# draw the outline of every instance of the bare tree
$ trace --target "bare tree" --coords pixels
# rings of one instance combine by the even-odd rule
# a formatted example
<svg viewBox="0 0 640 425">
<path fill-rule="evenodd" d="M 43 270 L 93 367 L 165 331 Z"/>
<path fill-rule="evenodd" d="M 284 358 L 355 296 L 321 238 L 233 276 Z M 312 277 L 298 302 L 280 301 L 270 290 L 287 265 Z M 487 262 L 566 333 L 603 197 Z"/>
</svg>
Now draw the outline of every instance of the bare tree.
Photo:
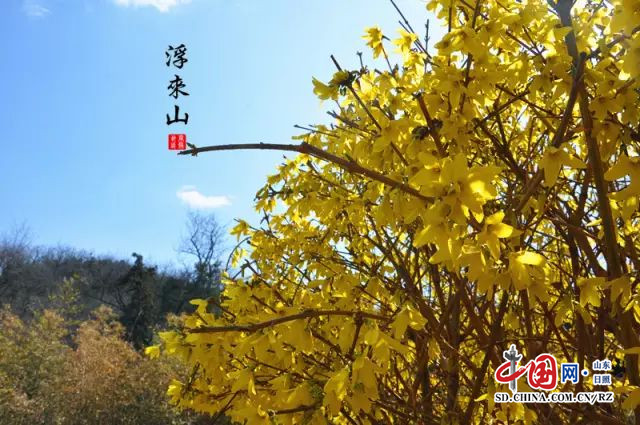
<svg viewBox="0 0 640 425">
<path fill-rule="evenodd" d="M 200 296 L 217 297 L 220 292 L 220 279 L 221 263 L 220 258 L 222 254 L 225 234 L 225 229 L 218 222 L 214 214 L 205 214 L 191 211 L 188 215 L 186 230 L 178 250 L 182 254 L 189 256 L 193 260 L 192 279 Z"/>
</svg>

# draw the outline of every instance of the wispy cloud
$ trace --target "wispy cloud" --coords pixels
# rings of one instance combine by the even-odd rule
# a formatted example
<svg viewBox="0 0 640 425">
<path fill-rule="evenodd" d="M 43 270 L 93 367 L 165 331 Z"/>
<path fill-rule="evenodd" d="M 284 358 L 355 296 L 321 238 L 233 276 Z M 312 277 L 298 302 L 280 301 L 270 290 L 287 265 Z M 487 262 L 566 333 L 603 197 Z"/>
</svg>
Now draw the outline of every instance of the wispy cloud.
<svg viewBox="0 0 640 425">
<path fill-rule="evenodd" d="M 132 6 L 136 7 L 147 6 L 151 6 L 157 9 L 161 12 L 168 12 L 172 8 L 184 4 L 190 3 L 191 0 L 115 0 L 116 5 L 127 7 Z"/>
<path fill-rule="evenodd" d="M 213 209 L 231 205 L 231 201 L 229 197 L 225 196 L 208 196 L 203 194 L 196 190 L 196 188 L 192 186 L 185 186 L 176 192 L 177 197 L 184 203 L 190 207 L 196 209 Z"/>
<path fill-rule="evenodd" d="M 23 10 L 26 15 L 30 17 L 37 18 L 42 18 L 51 13 L 49 9 L 38 3 L 34 1 L 30 0 L 25 0 L 23 3 Z"/>
</svg>

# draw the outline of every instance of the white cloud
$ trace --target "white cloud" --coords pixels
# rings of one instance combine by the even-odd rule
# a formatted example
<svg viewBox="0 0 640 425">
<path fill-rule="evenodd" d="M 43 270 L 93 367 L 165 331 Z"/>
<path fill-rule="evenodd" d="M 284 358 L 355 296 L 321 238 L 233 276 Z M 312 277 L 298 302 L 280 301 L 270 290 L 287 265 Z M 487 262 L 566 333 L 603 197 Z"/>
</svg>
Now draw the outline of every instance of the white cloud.
<svg viewBox="0 0 640 425">
<path fill-rule="evenodd" d="M 168 12 L 170 8 L 183 4 L 190 3 L 191 0 L 115 0 L 116 5 L 127 7 L 132 6 L 136 7 L 147 6 L 151 6 L 156 8 L 161 12 Z"/>
<path fill-rule="evenodd" d="M 30 17 L 41 18 L 46 16 L 46 15 L 50 14 L 50 10 L 42 5 L 30 0 L 25 0 L 23 3 L 23 10 L 26 15 Z"/>
<path fill-rule="evenodd" d="M 231 205 L 231 201 L 229 197 L 225 196 L 207 196 L 197 191 L 195 187 L 191 186 L 183 186 L 176 194 L 179 199 L 188 206 L 195 209 L 212 209 Z"/>
</svg>

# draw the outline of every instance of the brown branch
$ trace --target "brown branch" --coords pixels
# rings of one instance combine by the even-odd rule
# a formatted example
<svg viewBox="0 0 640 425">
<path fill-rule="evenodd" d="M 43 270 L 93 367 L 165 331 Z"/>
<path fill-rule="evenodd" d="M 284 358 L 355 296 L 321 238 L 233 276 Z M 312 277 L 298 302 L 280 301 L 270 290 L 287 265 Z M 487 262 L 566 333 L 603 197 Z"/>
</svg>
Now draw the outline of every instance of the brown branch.
<svg viewBox="0 0 640 425">
<path fill-rule="evenodd" d="M 551 142 L 551 146 L 557 148 L 563 143 L 565 134 L 578 96 L 579 88 L 583 83 L 583 77 L 585 61 L 584 57 L 580 57 L 576 63 L 572 87 L 569 96 L 566 107 L 557 130 Z M 539 169 L 524 190 L 520 200 L 514 210 L 517 214 L 525 205 L 528 200 L 539 186 L 543 178 L 543 171 Z"/>
<path fill-rule="evenodd" d="M 409 22 L 405 16 L 397 5 L 394 0 L 390 0 L 391 3 L 402 19 L 408 30 L 414 34 L 418 35 L 417 34 L 414 30 Z M 415 42 L 416 47 L 424 53 L 427 53 L 427 49 L 422 45 L 419 38 L 417 38 Z"/>
<path fill-rule="evenodd" d="M 201 152 L 237 150 L 273 150 L 295 152 L 312 156 L 316 158 L 324 160 L 339 166 L 346 171 L 357 174 L 363 175 L 414 196 L 425 201 L 432 201 L 433 199 L 422 194 L 417 190 L 403 183 L 394 180 L 376 171 L 365 168 L 354 161 L 350 161 L 311 145 L 305 142 L 298 145 L 288 144 L 255 143 L 241 144 L 213 145 L 181 151 L 177 155 L 194 155 Z"/>
<path fill-rule="evenodd" d="M 608 275 L 613 279 L 623 276 L 622 261 L 618 252 L 616 236 L 617 230 L 612 213 L 608 195 L 607 184 L 604 177 L 604 166 L 600 154 L 598 143 L 593 134 L 593 120 L 589 106 L 589 97 L 584 83 L 581 79 L 578 90 L 580 95 L 579 106 L 582 119 L 585 138 L 588 150 L 588 162 L 591 168 L 598 201 L 598 214 L 602 222 L 605 244 L 604 249 Z M 635 320 L 633 311 L 619 313 L 620 332 L 617 334 L 626 349 L 640 345 L 640 339 L 635 330 Z M 555 7 L 564 27 L 572 27 L 571 9 L 572 5 L 572 0 L 559 0 Z M 633 385 L 640 385 L 640 377 L 638 367 L 638 360 L 637 356 L 625 355 L 625 362 L 627 366 L 629 379 Z M 574 64 L 579 64 L 580 58 L 574 30 L 565 35 L 565 41 L 569 53 L 573 58 Z M 636 424 L 640 424 L 640 405 L 634 409 Z"/>
<path fill-rule="evenodd" d="M 420 109 L 424 116 L 427 123 L 428 130 L 434 141 L 438 151 L 440 157 L 444 157 L 446 154 L 446 150 L 442 144 L 439 133 L 435 128 L 431 117 L 427 109 L 426 105 L 422 96 L 422 94 L 417 94 L 416 96 Z"/>
<path fill-rule="evenodd" d="M 356 99 L 360 105 L 365 111 L 376 127 L 380 130 L 382 130 L 381 126 L 371 112 L 367 107 L 360 97 L 353 88 L 351 84 L 348 84 L 347 87 L 352 94 Z M 391 146 L 405 166 L 409 164 L 404 157 L 395 143 L 391 142 Z M 333 55 L 330 55 L 331 59 L 338 70 L 340 71 L 343 70 Z"/>
<path fill-rule="evenodd" d="M 291 414 L 298 413 L 314 409 L 318 407 L 318 403 L 313 405 L 303 405 L 298 407 L 286 409 L 272 411 L 274 414 L 278 415 Z"/>
<path fill-rule="evenodd" d="M 277 318 L 263 322 L 252 324 L 220 326 L 202 326 L 197 328 L 189 329 L 188 333 L 209 333 L 232 332 L 255 332 L 259 330 L 275 326 L 287 322 L 301 319 L 325 316 L 354 316 L 359 315 L 363 317 L 384 321 L 392 320 L 386 316 L 360 311 L 332 310 L 305 310 L 303 312 L 287 316 Z"/>
<path fill-rule="evenodd" d="M 607 49 L 611 49 L 611 48 L 625 40 L 629 39 L 640 30 L 640 25 L 632 30 L 631 35 L 629 36 L 622 34 L 616 37 L 610 42 L 606 44 Z M 603 50 L 599 47 L 592 51 L 587 58 L 591 59 L 596 58 Z"/>
<path fill-rule="evenodd" d="M 474 126 L 474 130 L 480 125 L 484 124 L 484 123 L 503 112 L 507 108 L 518 100 L 522 100 L 524 97 L 530 93 L 528 89 L 510 98 L 508 101 L 496 108 L 486 116 L 480 120 L 476 121 Z"/>
<path fill-rule="evenodd" d="M 353 358 L 354 353 L 361 328 L 361 327 L 363 323 L 362 315 L 356 313 L 355 317 L 356 329 L 354 334 L 354 338 L 351 345 L 348 355 L 351 358 Z"/>
<path fill-rule="evenodd" d="M 475 377 L 475 380 L 468 405 L 464 415 L 464 419 L 462 423 L 471 423 L 471 419 L 476 398 L 478 397 L 481 387 L 484 381 L 484 376 L 487 371 L 491 357 L 496 355 L 494 349 L 497 341 L 501 333 L 502 322 L 507 309 L 509 294 L 505 291 L 500 302 L 499 311 L 497 316 L 493 323 L 491 330 L 491 334 L 489 338 L 489 343 L 487 346 L 487 352 L 484 357 L 483 362 L 480 368 L 480 374 Z"/>
</svg>

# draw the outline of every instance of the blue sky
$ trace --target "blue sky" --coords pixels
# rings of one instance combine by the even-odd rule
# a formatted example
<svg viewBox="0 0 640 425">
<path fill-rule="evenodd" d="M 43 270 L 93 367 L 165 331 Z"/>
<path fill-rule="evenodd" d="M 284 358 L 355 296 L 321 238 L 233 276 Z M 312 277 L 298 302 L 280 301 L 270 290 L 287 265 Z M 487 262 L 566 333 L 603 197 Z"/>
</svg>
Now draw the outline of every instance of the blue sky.
<svg viewBox="0 0 640 425">
<path fill-rule="evenodd" d="M 327 81 L 335 70 L 328 56 L 333 53 L 344 66 L 352 68 L 357 64 L 356 50 L 365 51 L 365 59 L 372 59 L 361 37 L 366 26 L 379 25 L 389 37 L 396 34 L 398 16 L 388 0 L 261 1 L 240 0 L 3 0 L 0 9 L 0 34 L 4 40 L 0 70 L 4 93 L 0 107 L 0 125 L 2 129 L 0 235 L 23 222 L 30 227 L 37 245 L 67 245 L 101 254 L 128 257 L 133 250 L 158 263 L 174 262 L 189 205 L 177 195 L 182 191 L 184 199 L 209 206 L 223 224 L 231 224 L 236 216 L 256 221 L 252 208 L 254 193 L 281 160 L 283 154 L 250 151 L 204 154 L 197 157 L 179 157 L 167 149 L 167 133 L 184 132 L 195 145 L 248 142 L 288 142 L 298 131 L 292 125 L 328 122 L 324 107 L 312 93 L 311 76 Z M 178 74 L 185 80 L 190 97 L 177 99 L 181 109 L 190 115 L 188 126 L 165 124 L 165 114 L 172 111 L 174 102 L 165 88 L 175 72 L 164 64 L 166 45 L 185 43 L 189 61 Z M 397 0 L 411 23 L 422 31 L 427 15 L 424 0 Z"/>
</svg>

